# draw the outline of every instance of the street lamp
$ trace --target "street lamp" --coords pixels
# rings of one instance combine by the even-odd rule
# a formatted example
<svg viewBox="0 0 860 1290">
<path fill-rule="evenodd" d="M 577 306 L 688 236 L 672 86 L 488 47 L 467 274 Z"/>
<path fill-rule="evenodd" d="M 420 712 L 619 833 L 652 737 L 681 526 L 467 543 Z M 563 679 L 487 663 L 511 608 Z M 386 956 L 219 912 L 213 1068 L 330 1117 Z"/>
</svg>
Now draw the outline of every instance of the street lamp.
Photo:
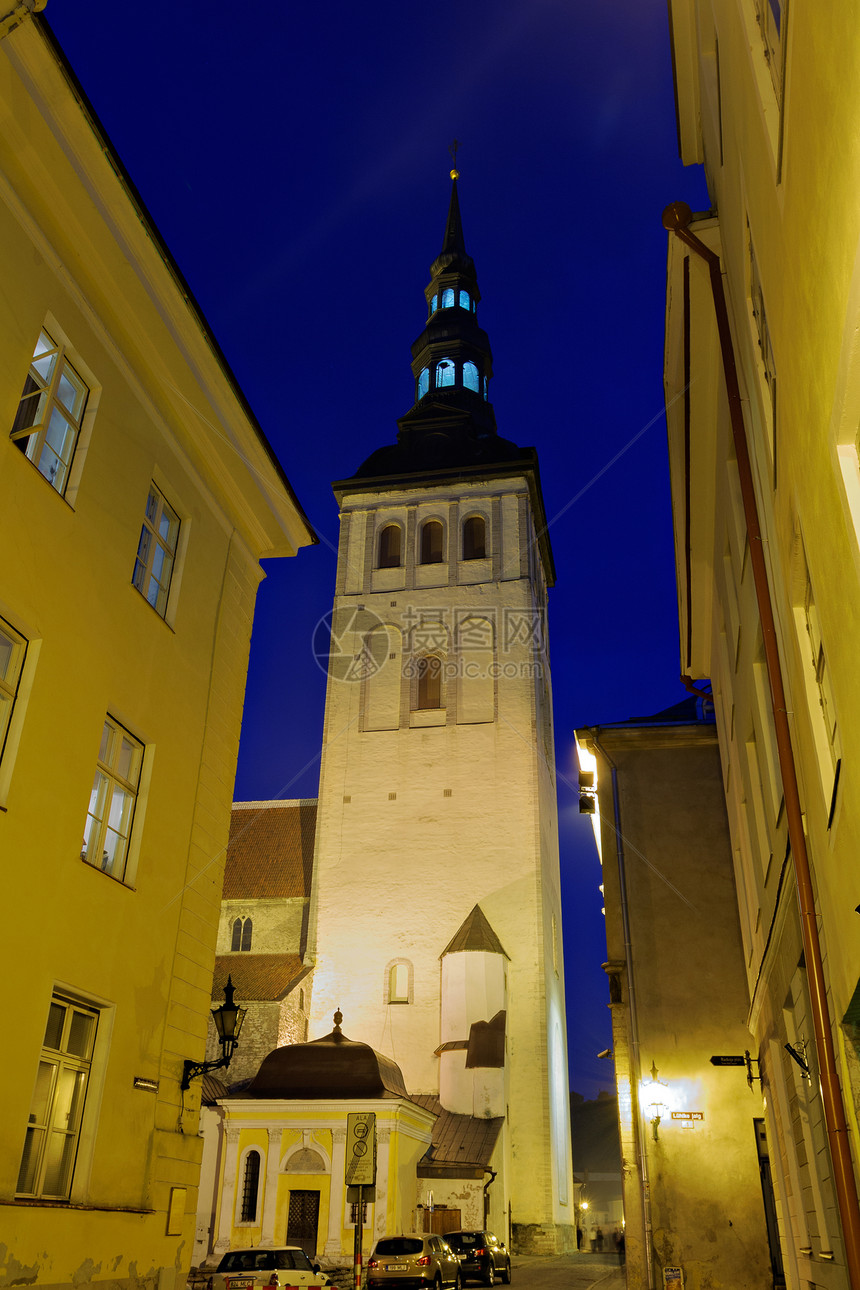
<svg viewBox="0 0 860 1290">
<path fill-rule="evenodd" d="M 211 1010 L 222 1051 L 222 1057 L 214 1061 L 195 1062 L 189 1059 L 184 1060 L 183 1074 L 180 1089 L 184 1091 L 190 1088 L 190 1083 L 193 1078 L 213 1070 L 228 1067 L 238 1043 L 238 1039 L 247 1010 L 242 1008 L 234 1003 L 235 988 L 230 975 L 228 981 L 224 989 L 225 1001 L 218 1007 Z"/>
<path fill-rule="evenodd" d="M 658 1142 L 658 1129 L 662 1116 L 666 1109 L 668 1088 L 665 1082 L 659 1080 L 656 1065 L 652 1060 L 651 1077 L 650 1081 L 643 1083 L 641 1089 L 643 1100 L 650 1112 L 650 1120 L 654 1140 Z"/>
</svg>

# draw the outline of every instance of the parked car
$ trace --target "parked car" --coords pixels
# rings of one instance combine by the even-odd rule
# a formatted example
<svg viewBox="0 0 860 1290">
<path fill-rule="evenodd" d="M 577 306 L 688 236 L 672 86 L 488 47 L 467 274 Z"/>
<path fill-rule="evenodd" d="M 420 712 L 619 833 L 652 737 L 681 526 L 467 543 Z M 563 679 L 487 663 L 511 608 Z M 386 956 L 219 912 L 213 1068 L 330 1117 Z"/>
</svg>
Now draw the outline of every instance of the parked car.
<svg viewBox="0 0 860 1290">
<path fill-rule="evenodd" d="M 492 1233 L 485 1230 L 461 1230 L 445 1233 L 445 1238 L 459 1257 L 462 1280 L 479 1280 L 488 1285 L 493 1285 L 497 1275 L 505 1285 L 511 1283 L 511 1259 L 505 1244 Z"/>
<path fill-rule="evenodd" d="M 412 1233 L 381 1238 L 376 1243 L 367 1266 L 367 1286 L 372 1290 L 376 1287 L 432 1287 L 437 1290 L 450 1286 L 455 1290 L 461 1290 L 461 1275 L 458 1257 L 445 1238 L 430 1234 Z"/>
<path fill-rule="evenodd" d="M 333 1284 L 316 1263 L 312 1263 L 301 1247 L 256 1247 L 229 1251 L 222 1258 L 214 1274 L 209 1278 L 207 1290 L 260 1290 L 264 1287 L 290 1286 L 295 1287 L 327 1287 Z"/>
</svg>

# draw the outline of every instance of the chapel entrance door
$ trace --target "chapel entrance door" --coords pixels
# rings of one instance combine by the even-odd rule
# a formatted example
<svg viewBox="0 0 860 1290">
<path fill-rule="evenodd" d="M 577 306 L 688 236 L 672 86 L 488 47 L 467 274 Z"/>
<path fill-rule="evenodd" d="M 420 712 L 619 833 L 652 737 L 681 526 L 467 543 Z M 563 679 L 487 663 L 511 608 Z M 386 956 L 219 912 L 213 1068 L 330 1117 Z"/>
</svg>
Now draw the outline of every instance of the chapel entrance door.
<svg viewBox="0 0 860 1290">
<path fill-rule="evenodd" d="M 312 1261 L 316 1256 L 320 1193 L 318 1190 L 292 1190 L 290 1194 L 287 1227 L 286 1244 L 300 1246 Z"/>
</svg>

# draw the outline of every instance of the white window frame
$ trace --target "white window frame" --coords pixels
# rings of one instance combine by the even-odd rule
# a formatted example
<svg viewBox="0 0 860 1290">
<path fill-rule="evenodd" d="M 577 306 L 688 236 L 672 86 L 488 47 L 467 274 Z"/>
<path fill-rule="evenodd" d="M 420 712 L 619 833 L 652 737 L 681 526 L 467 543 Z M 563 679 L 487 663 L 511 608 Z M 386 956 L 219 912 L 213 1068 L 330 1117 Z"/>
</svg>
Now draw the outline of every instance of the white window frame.
<svg viewBox="0 0 860 1290">
<path fill-rule="evenodd" d="M 179 514 L 166 499 L 164 493 L 155 483 L 151 481 L 147 497 L 131 582 L 148 603 L 162 618 L 166 618 L 173 576 L 176 567 L 182 524 Z M 172 545 L 162 531 L 165 518 L 173 539 Z"/>
<path fill-rule="evenodd" d="M 66 497 L 92 394 L 91 383 L 79 369 L 80 365 L 71 359 L 68 345 L 61 339 L 57 341 L 44 325 L 40 330 L 16 413 L 15 422 L 32 407 L 34 419 L 19 426 L 14 423 L 9 437 L 60 496 Z M 59 453 L 49 437 L 56 416 L 63 421 L 72 437 L 65 457 Z M 60 396 L 61 383 L 64 377 L 69 385 L 79 384 L 82 397 L 79 409 L 70 408 Z M 53 361 L 47 374 L 41 373 L 38 366 L 53 355 Z M 51 456 L 64 467 L 61 474 L 57 463 L 51 470 Z"/>
<path fill-rule="evenodd" d="M 9 644 L 8 656 L 5 661 L 0 653 L 0 711 L 0 763 L 2 761 L 17 699 L 27 653 L 28 641 L 4 619 L 0 617 L 0 643 L 5 638 Z"/>
<path fill-rule="evenodd" d="M 108 713 L 104 719 L 97 763 L 85 824 L 81 860 L 93 867 L 124 883 L 129 882 L 131 839 L 136 809 L 140 793 L 144 745 Z M 121 819 L 117 820 L 111 809 L 117 790 L 130 798 L 127 812 L 122 812 Z M 129 745 L 129 774 L 123 774 L 120 758 L 125 744 Z M 112 835 L 121 842 L 121 852 L 116 848 L 112 858 L 106 845 Z"/>
<path fill-rule="evenodd" d="M 75 1177 L 85 1126 L 85 1117 L 100 1024 L 100 1009 L 56 991 L 51 998 L 44 1038 L 39 1059 L 39 1068 L 51 1071 L 42 1122 L 37 1119 L 40 1084 L 38 1075 L 28 1119 L 27 1130 L 33 1129 L 42 1132 L 41 1144 L 36 1150 L 34 1185 L 28 1188 L 18 1188 L 25 1162 L 29 1159 L 26 1136 L 16 1188 L 16 1195 L 69 1202 L 75 1189 Z M 63 1135 L 72 1145 L 64 1187 L 54 1191 L 45 1191 L 45 1183 L 50 1154 L 47 1149 L 53 1135 Z M 79 1093 L 78 1105 L 74 1107 L 75 1121 L 72 1127 L 68 1127 L 69 1112 L 65 1114 L 59 1101 L 59 1078 L 68 1071 L 84 1076 Z M 84 1015 L 94 1021 L 85 1053 L 76 1053 L 68 1049 L 71 1026 L 76 1015 Z M 50 1045 L 51 1007 L 65 1008 L 60 1030 L 60 1040 L 57 1046 Z M 66 1128 L 58 1127 L 58 1121 L 66 1120 Z"/>
<path fill-rule="evenodd" d="M 398 1006 L 412 1003 L 414 999 L 414 974 L 412 961 L 404 958 L 400 958 L 389 961 L 385 969 L 385 1000 L 387 1004 Z M 395 994 L 395 976 L 400 968 L 405 969 L 406 981 L 405 993 L 398 987 Z"/>
</svg>

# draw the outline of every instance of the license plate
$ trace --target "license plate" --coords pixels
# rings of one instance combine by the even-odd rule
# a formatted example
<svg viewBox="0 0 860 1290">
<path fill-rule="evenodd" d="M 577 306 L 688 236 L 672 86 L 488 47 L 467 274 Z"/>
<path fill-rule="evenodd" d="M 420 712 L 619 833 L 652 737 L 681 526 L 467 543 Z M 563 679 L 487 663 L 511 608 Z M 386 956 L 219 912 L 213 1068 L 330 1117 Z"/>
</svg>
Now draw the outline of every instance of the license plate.
<svg viewBox="0 0 860 1290">
<path fill-rule="evenodd" d="M 407 1271 L 407 1264 L 403 1263 L 392 1263 L 388 1264 L 386 1270 L 392 1272 L 403 1271 Z"/>
<path fill-rule="evenodd" d="M 228 1277 L 227 1283 L 231 1290 L 246 1290 L 254 1285 L 254 1277 Z"/>
</svg>

